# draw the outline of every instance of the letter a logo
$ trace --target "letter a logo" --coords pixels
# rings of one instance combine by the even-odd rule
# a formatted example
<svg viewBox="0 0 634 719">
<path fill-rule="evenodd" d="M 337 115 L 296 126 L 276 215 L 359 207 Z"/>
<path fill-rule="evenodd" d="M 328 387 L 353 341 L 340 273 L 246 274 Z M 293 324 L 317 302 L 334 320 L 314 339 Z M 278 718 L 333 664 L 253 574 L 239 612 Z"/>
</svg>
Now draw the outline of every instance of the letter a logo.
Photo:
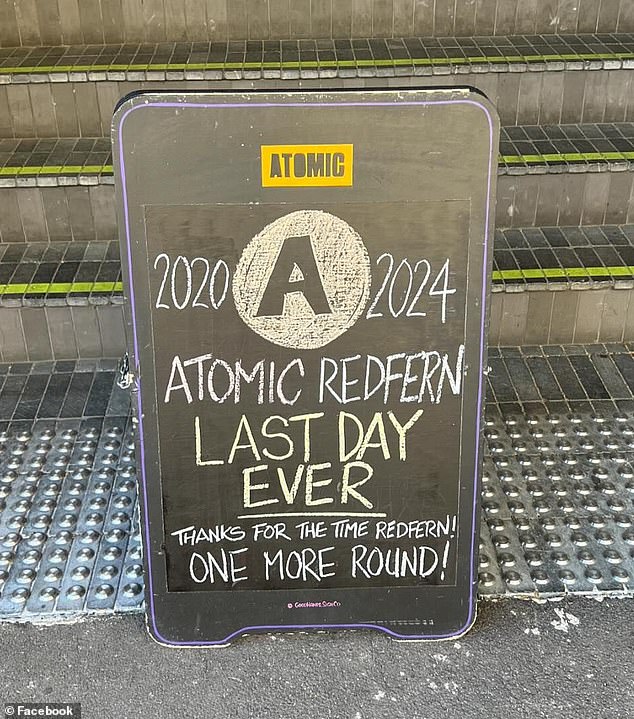
<svg viewBox="0 0 634 719">
<path fill-rule="evenodd" d="M 331 309 L 327 300 L 312 248 L 309 235 L 284 239 L 282 244 L 272 272 L 265 289 L 257 316 L 283 316 L 284 301 L 288 293 L 301 292 L 316 314 L 330 313 Z"/>
<path fill-rule="evenodd" d="M 321 210 L 300 210 L 279 218 L 267 226 L 247 244 L 243 252 L 233 277 L 232 290 L 237 311 L 244 322 L 260 336 L 276 344 L 289 348 L 310 349 L 324 346 L 343 333 L 356 322 L 367 304 L 371 282 L 370 263 L 365 245 L 356 231 L 340 218 Z"/>
</svg>

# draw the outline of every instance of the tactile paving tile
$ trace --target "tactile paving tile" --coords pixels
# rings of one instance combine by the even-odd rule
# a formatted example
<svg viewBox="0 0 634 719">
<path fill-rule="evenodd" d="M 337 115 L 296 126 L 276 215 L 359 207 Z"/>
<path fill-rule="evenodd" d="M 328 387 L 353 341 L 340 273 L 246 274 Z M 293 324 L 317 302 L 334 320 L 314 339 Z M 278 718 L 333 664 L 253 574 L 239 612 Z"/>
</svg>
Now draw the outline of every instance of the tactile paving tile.
<svg viewBox="0 0 634 719">
<path fill-rule="evenodd" d="M 46 388 L 42 391 L 38 410 L 47 415 L 47 408 L 54 407 L 57 414 L 68 414 L 67 408 L 75 406 L 82 417 L 38 418 L 31 422 L 17 421 L 3 422 L 0 433 L 0 617 L 11 619 L 73 618 L 85 613 L 139 611 L 143 601 L 143 590 L 134 445 L 128 399 L 125 392 L 114 385 L 115 374 L 83 363 L 58 363 L 64 371 L 51 374 Z M 0 402 L 5 411 L 15 402 L 2 402 L 4 394 L 13 391 L 12 377 L 25 375 L 6 374 L 2 379 L 4 384 Z M 24 391 L 12 411 L 14 418 L 19 412 Z M 39 376 L 33 365 L 29 377 Z M 60 383 L 51 381 L 54 377 L 66 379 Z"/>
<path fill-rule="evenodd" d="M 484 433 L 485 448 L 479 576 L 481 597 L 517 596 L 539 598 L 575 593 L 623 595 L 634 591 L 634 414 L 631 390 L 634 362 L 627 346 L 508 348 L 492 351 L 493 358 L 513 357 L 512 395 L 503 395 L 493 376 L 499 397 L 490 388 Z M 117 387 L 111 362 L 0 365 L 0 412 L 7 421 L 0 421 L 0 619 L 18 621 L 48 621 L 72 619 L 90 613 L 135 612 L 143 609 L 144 590 L 133 436 L 127 391 Z M 528 362 L 533 356 L 556 357 L 562 355 L 588 358 L 578 367 L 596 366 L 622 390 L 606 400 L 605 384 L 587 382 L 589 376 L 581 375 L 587 399 L 582 401 L 536 399 L 519 380 L 518 361 L 528 374 L 537 370 Z"/>
<path fill-rule="evenodd" d="M 590 411 L 562 415 L 545 413 L 529 416 L 502 416 L 491 407 L 486 420 L 485 437 L 488 451 L 485 460 L 482 495 L 483 515 L 480 574 L 480 592 L 484 595 L 516 594 L 549 596 L 569 593 L 624 592 L 634 590 L 634 427 L 631 414 L 617 411 L 606 415 Z"/>
</svg>

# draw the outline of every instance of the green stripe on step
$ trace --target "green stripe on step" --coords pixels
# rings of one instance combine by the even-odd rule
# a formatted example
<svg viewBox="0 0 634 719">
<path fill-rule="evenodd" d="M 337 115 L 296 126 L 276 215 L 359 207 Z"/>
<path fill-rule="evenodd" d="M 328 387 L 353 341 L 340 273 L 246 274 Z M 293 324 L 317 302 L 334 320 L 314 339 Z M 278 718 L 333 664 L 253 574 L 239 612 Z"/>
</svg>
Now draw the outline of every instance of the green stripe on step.
<svg viewBox="0 0 634 719">
<path fill-rule="evenodd" d="M 586 279 L 594 277 L 634 278 L 634 266 L 610 266 L 606 267 L 556 268 L 543 268 L 516 270 L 496 270 L 492 272 L 492 281 L 497 282 L 514 282 L 530 279 L 555 279 L 559 278 L 573 280 Z M 16 283 L 0 284 L 0 295 L 61 294 L 108 292 L 123 292 L 123 282 L 74 282 L 72 283 Z"/>
<path fill-rule="evenodd" d="M 625 152 L 604 152 L 582 153 L 551 153 L 527 155 L 500 155 L 499 160 L 506 164 L 540 164 L 552 162 L 563 162 L 574 163 L 622 161 L 634 160 L 634 151 L 627 151 Z"/>
<path fill-rule="evenodd" d="M 634 151 L 629 152 L 579 153 L 560 153 L 513 155 L 500 155 L 499 159 L 502 164 L 511 165 L 537 165 L 555 162 L 579 163 L 598 162 L 634 161 Z M 8 166 L 0 168 L 0 177 L 37 177 L 41 175 L 113 175 L 113 165 L 109 164 L 95 165 L 73 166 L 69 165 L 19 166 Z"/>
<path fill-rule="evenodd" d="M 520 281 L 524 279 L 552 279 L 561 278 L 575 280 L 582 278 L 601 277 L 625 277 L 634 278 L 634 266 L 611 266 L 607 267 L 548 268 L 544 268 L 517 270 L 495 270 L 492 274 L 492 279 L 497 282 L 504 281 L 509 282 Z"/>
<path fill-rule="evenodd" d="M 97 174 L 113 174 L 113 165 L 59 165 L 55 166 L 51 165 L 44 165 L 42 166 L 8 166 L 0 168 L 0 177 L 32 177 L 42 175 L 68 175 Z"/>
<path fill-rule="evenodd" d="M 99 292 L 120 292 L 124 289 L 122 282 L 74 282 L 72 283 L 34 283 L 28 284 L 24 283 L 4 284 L 0 284 L 0 295 L 39 294 L 65 294 Z"/>
</svg>

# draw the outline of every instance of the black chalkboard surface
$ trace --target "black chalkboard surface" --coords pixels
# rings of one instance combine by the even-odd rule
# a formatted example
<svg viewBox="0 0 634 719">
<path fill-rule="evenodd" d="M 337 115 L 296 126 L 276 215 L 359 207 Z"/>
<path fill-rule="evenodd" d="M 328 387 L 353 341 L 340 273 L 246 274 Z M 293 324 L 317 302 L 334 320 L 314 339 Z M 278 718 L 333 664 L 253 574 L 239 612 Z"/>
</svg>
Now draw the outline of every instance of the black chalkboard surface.
<svg viewBox="0 0 634 719">
<path fill-rule="evenodd" d="M 348 627 L 374 628 L 400 639 L 447 638 L 465 632 L 474 621 L 477 512 L 491 226 L 499 121 L 487 100 L 469 90 L 386 92 L 139 94 L 124 101 L 115 113 L 113 132 L 131 362 L 134 378 L 147 582 L 148 627 L 156 640 L 169 645 L 225 645 L 240 634 L 261 631 Z"/>
</svg>

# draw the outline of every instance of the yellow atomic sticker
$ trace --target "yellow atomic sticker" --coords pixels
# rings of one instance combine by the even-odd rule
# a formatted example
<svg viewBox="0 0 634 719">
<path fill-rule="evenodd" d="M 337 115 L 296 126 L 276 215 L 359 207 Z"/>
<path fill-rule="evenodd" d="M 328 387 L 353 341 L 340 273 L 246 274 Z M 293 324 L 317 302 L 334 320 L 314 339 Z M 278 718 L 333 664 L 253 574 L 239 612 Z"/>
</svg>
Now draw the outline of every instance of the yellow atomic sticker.
<svg viewBox="0 0 634 719">
<path fill-rule="evenodd" d="M 261 170 L 263 187 L 349 187 L 353 185 L 353 144 L 341 144 L 335 145 L 319 144 L 317 145 L 261 145 Z"/>
</svg>

